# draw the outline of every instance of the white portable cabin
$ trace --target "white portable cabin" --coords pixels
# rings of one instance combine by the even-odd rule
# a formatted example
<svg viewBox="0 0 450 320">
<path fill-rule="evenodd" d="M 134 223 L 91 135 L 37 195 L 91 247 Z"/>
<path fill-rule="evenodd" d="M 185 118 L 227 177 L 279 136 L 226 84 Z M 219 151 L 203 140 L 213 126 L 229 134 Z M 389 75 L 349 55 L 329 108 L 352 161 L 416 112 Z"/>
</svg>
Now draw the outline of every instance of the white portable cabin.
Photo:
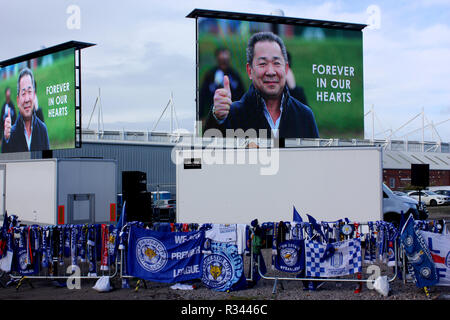
<svg viewBox="0 0 450 320">
<path fill-rule="evenodd" d="M 35 160 L 5 161 L 0 162 L 0 187 L 2 196 L 0 207 L 3 220 L 3 211 L 7 211 L 8 215 L 17 215 L 22 224 L 36 224 L 45 225 L 68 224 L 101 223 L 108 223 L 116 219 L 117 173 L 117 164 L 115 160 L 92 159 L 39 159 Z"/>
<path fill-rule="evenodd" d="M 177 190 L 176 194 L 177 212 L 177 222 L 190 223 L 250 223 L 254 218 L 261 222 L 292 221 L 294 205 L 304 221 L 308 221 L 306 214 L 313 216 L 317 221 L 334 221 L 345 218 L 355 222 L 362 222 L 382 220 L 382 150 L 378 147 L 328 147 L 324 148 L 235 149 L 181 149 L 176 151 L 176 172 Z"/>
</svg>

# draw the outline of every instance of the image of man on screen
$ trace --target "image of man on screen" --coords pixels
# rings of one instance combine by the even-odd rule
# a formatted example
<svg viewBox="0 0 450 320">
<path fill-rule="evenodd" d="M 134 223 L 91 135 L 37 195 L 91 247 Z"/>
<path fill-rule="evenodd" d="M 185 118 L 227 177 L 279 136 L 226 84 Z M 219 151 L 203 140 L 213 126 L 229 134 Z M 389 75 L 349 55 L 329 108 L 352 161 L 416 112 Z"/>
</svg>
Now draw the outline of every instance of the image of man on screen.
<svg viewBox="0 0 450 320">
<path fill-rule="evenodd" d="M 2 141 L 2 153 L 11 152 L 40 151 L 49 149 L 49 139 L 46 125 L 36 116 L 34 104 L 36 95 L 34 77 L 32 71 L 25 67 L 19 74 L 17 85 L 17 102 L 19 114 L 14 124 L 11 122 L 11 113 L 8 113 L 4 121 L 4 135 Z"/>
<path fill-rule="evenodd" d="M 9 113 L 11 118 L 11 122 L 14 123 L 16 120 L 17 115 L 16 112 L 15 107 L 12 101 L 11 100 L 11 90 L 8 86 L 5 90 L 5 102 L 2 107 L 0 118 L 1 116 L 0 127 L 0 132 L 1 136 L 3 136 L 4 126 L 4 122 Z"/>
<path fill-rule="evenodd" d="M 239 101 L 234 101 L 230 90 L 228 77 L 224 77 L 224 88 L 217 89 L 214 95 L 214 104 L 208 118 L 206 128 L 212 128 L 219 129 L 223 132 L 228 129 L 236 130 L 241 129 L 245 131 L 254 128 L 259 136 L 259 130 L 264 129 L 268 137 L 285 138 L 318 138 L 319 134 L 314 115 L 310 108 L 290 95 L 286 82 L 286 78 L 289 68 L 286 48 L 281 38 L 271 32 L 259 32 L 250 37 L 247 47 L 247 62 L 246 67 L 247 73 L 252 83 L 247 91 Z"/>
</svg>

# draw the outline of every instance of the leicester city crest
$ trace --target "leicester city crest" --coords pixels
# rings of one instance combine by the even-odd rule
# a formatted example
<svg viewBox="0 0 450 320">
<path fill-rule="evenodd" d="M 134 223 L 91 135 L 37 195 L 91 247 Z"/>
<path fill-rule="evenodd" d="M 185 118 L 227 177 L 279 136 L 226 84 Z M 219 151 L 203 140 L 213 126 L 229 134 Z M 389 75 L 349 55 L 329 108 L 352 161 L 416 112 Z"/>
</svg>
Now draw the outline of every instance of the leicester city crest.
<svg viewBox="0 0 450 320">
<path fill-rule="evenodd" d="M 144 269 L 149 272 L 157 272 L 164 268 L 168 260 L 168 254 L 166 249 L 164 245 L 158 240 L 152 237 L 145 237 L 139 239 L 136 244 L 136 254 L 137 260 L 140 266 Z"/>
<path fill-rule="evenodd" d="M 222 289 L 229 284 L 233 277 L 233 270 L 231 262 L 226 256 L 219 254 L 210 254 L 204 258 L 203 262 L 202 273 L 202 281 L 207 287 L 218 290 Z"/>
<path fill-rule="evenodd" d="M 405 240 L 406 247 L 407 246 L 409 247 L 413 245 L 414 241 L 412 236 L 410 235 L 408 235 Z"/>
<path fill-rule="evenodd" d="M 19 264 L 20 270 L 24 271 L 26 270 L 28 266 L 28 262 L 27 253 L 28 252 L 24 251 L 19 255 Z"/>
<path fill-rule="evenodd" d="M 298 250 L 297 252 L 296 248 L 290 247 L 286 247 L 280 250 L 280 255 L 284 263 L 289 267 L 293 267 L 297 264 L 298 256 Z"/>
</svg>

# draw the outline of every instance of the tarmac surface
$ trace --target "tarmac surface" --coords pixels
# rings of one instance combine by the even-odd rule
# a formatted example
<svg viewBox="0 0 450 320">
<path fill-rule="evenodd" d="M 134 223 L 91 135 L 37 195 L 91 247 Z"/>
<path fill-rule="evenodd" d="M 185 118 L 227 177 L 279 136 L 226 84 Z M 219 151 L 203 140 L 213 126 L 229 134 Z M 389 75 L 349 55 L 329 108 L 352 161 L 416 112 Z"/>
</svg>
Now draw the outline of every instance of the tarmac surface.
<svg viewBox="0 0 450 320">
<path fill-rule="evenodd" d="M 171 284 L 146 282 L 129 279 L 129 288 L 122 288 L 121 278 L 113 278 L 110 282 L 112 290 L 108 292 L 98 292 L 93 289 L 97 279 L 82 279 L 79 288 L 70 289 L 53 281 L 38 279 L 24 280 L 19 287 L 16 283 L 6 286 L 8 278 L 5 274 L 0 281 L 0 300 L 32 300 L 67 301 L 71 300 L 80 301 L 97 301 L 101 300 L 116 301 L 152 300 L 165 301 L 206 301 L 210 300 L 231 301 L 291 301 L 318 300 L 359 301 L 364 300 L 389 301 L 448 300 L 450 296 L 450 287 L 430 287 L 428 296 L 410 280 L 405 281 L 394 276 L 394 271 L 392 267 L 388 268 L 383 264 L 378 264 L 382 275 L 386 275 L 390 280 L 394 278 L 389 284 L 390 290 L 388 296 L 383 296 L 375 290 L 369 289 L 366 283 L 362 284 L 360 293 L 354 293 L 358 286 L 358 282 L 325 282 L 315 291 L 305 291 L 302 281 L 293 280 L 287 281 L 279 281 L 275 287 L 275 281 L 262 279 L 253 288 L 232 292 L 217 292 L 207 288 L 200 282 L 194 283 L 195 289 L 187 290 L 173 289 Z M 450 206 L 429 208 L 430 220 L 439 219 L 450 220 Z M 295 277 L 288 274 L 270 270 L 270 249 L 263 250 L 269 276 Z M 363 265 L 363 279 L 367 279 L 371 275 L 367 271 L 367 265 Z M 247 264 L 245 269 L 247 275 L 249 258 L 245 258 Z M 349 276 L 348 279 L 356 279 L 356 276 Z"/>
</svg>

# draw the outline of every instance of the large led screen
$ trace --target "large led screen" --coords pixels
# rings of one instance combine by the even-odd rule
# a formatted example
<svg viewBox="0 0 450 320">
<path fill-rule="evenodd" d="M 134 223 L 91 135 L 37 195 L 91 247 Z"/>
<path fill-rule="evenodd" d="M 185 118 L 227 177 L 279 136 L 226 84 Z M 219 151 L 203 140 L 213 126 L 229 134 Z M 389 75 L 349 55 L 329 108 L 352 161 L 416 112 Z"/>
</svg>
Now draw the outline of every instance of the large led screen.
<svg viewBox="0 0 450 320">
<path fill-rule="evenodd" d="M 75 148 L 75 50 L 72 48 L 6 66 L 0 69 L 0 96 L 1 114 L 0 125 L 1 153 L 51 150 L 71 148 Z"/>
<path fill-rule="evenodd" d="M 211 128 L 245 130 L 275 129 L 276 135 L 285 138 L 323 138 L 364 139 L 363 73 L 362 36 L 361 30 L 346 30 L 342 28 L 331 28 L 200 17 L 197 20 L 198 97 L 197 110 L 197 121 L 202 124 L 198 134 L 204 135 Z M 253 35 L 255 40 L 254 45 L 250 45 L 252 61 L 248 61 L 247 52 L 248 41 Z M 286 50 L 284 54 L 279 43 L 273 40 L 271 34 L 279 37 Z"/>
</svg>

